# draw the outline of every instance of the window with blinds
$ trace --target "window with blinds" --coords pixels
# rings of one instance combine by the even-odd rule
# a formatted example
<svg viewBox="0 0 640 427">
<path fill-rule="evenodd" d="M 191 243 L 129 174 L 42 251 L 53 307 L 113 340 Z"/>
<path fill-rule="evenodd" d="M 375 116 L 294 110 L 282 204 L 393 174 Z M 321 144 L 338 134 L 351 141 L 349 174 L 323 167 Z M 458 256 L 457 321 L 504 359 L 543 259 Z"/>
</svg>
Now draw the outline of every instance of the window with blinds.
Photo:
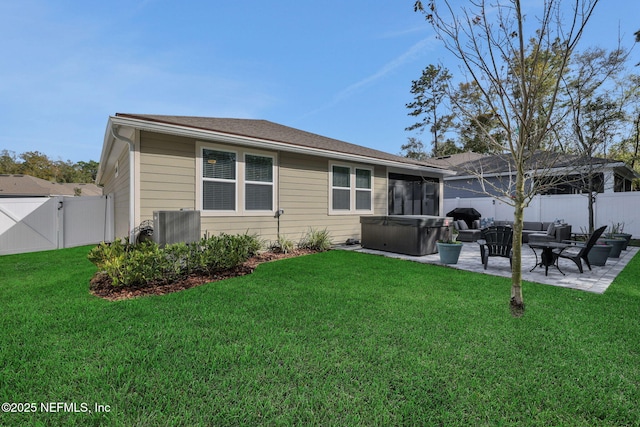
<svg viewBox="0 0 640 427">
<path fill-rule="evenodd" d="M 236 186 L 237 182 L 236 169 L 236 153 L 207 149 L 203 149 L 202 156 L 202 177 L 203 181 L 202 192 L 202 205 L 204 210 L 227 211 L 236 211 Z"/>
<path fill-rule="evenodd" d="M 351 188 L 350 180 L 351 170 L 349 167 L 337 166 L 333 166 L 332 171 L 332 199 L 333 203 L 332 206 L 333 210 L 350 210 L 351 208 L 350 200 Z"/>
<path fill-rule="evenodd" d="M 372 189 L 371 170 L 365 169 L 360 169 L 356 168 L 355 172 L 356 182 L 356 189 L 355 193 L 356 197 L 356 210 L 371 210 L 372 206 Z"/>
<path fill-rule="evenodd" d="M 253 155 L 246 154 L 245 157 L 245 210 L 269 211 L 273 210 L 273 170 L 274 162 L 272 157 Z"/>
<path fill-rule="evenodd" d="M 277 157 L 268 152 L 258 152 L 245 150 L 239 146 L 235 149 L 228 149 L 224 146 L 202 144 L 199 148 L 198 173 L 201 179 L 198 187 L 200 192 L 200 201 L 198 209 L 213 215 L 225 215 L 229 214 L 248 215 L 271 215 L 276 208 L 277 178 Z"/>
</svg>

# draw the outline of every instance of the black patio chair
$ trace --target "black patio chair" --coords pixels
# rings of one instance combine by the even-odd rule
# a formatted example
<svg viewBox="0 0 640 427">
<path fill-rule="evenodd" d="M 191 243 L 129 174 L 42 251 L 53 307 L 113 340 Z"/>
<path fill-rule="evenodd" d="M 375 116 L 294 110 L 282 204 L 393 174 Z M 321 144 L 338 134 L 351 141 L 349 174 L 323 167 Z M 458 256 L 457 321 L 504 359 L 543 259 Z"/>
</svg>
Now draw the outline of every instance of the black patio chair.
<svg viewBox="0 0 640 427">
<path fill-rule="evenodd" d="M 512 263 L 512 251 L 513 229 L 508 226 L 491 226 L 481 230 L 480 239 L 476 242 L 480 245 L 481 260 L 486 271 L 489 257 L 496 256 L 509 258 L 510 266 Z"/>
<path fill-rule="evenodd" d="M 590 263 L 588 259 L 588 254 L 601 236 L 606 228 L 606 226 L 602 226 L 594 231 L 590 236 L 586 242 L 579 242 L 566 240 L 562 242 L 572 244 L 570 247 L 562 250 L 554 250 L 554 252 L 559 258 L 563 258 L 571 260 L 576 264 L 580 272 L 583 273 L 582 260 L 586 263 L 587 267 L 591 270 Z"/>
</svg>

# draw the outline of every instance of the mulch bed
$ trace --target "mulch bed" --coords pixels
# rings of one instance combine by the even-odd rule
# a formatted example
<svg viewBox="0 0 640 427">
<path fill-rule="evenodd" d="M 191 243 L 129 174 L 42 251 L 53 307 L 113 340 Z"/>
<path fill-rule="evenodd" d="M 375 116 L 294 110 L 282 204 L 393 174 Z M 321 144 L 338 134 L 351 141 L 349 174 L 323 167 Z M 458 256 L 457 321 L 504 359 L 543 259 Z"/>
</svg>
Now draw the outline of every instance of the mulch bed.
<svg viewBox="0 0 640 427">
<path fill-rule="evenodd" d="M 266 262 L 299 256 L 309 254 L 315 252 L 310 250 L 299 249 L 288 253 L 270 252 L 265 252 L 257 255 L 251 258 L 241 265 L 235 268 L 219 272 L 213 275 L 198 274 L 194 274 L 182 280 L 170 283 L 158 282 L 152 282 L 142 285 L 129 287 L 121 286 L 113 286 L 109 277 L 103 273 L 97 272 L 90 281 L 90 293 L 95 296 L 111 301 L 116 301 L 152 295 L 163 295 L 230 278 L 251 274 L 259 264 Z"/>
</svg>

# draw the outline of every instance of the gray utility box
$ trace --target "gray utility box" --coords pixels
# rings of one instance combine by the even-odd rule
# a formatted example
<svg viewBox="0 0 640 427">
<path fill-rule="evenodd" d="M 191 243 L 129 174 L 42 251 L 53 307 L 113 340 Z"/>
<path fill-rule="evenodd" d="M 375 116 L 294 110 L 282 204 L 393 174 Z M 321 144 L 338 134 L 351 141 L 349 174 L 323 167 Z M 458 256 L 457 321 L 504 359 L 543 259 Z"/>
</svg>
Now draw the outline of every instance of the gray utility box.
<svg viewBox="0 0 640 427">
<path fill-rule="evenodd" d="M 452 218 L 432 216 L 367 216 L 360 217 L 361 229 L 361 244 L 363 248 L 392 252 L 416 256 L 420 256 L 437 253 L 436 241 L 451 238 Z"/>
<path fill-rule="evenodd" d="M 153 218 L 154 225 L 153 236 L 153 240 L 161 246 L 168 244 L 179 243 L 189 243 L 199 241 L 201 237 L 201 230 L 200 211 L 190 210 L 181 210 L 179 211 L 153 211 Z"/>
</svg>

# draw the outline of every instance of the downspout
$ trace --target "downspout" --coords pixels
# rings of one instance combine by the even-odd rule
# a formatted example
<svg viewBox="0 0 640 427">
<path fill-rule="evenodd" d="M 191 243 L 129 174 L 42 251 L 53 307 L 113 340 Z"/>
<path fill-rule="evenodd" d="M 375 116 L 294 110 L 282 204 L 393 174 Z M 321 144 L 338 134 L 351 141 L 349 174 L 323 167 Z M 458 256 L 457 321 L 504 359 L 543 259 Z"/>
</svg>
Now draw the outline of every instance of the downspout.
<svg viewBox="0 0 640 427">
<path fill-rule="evenodd" d="M 280 241 L 280 217 L 284 214 L 284 210 L 281 207 L 281 198 L 280 200 L 281 195 L 280 190 L 281 186 L 280 175 L 280 163 L 282 152 L 278 150 L 277 155 L 278 153 L 277 162 L 278 162 L 277 167 L 277 188 L 274 190 L 277 191 L 277 210 L 275 215 L 277 219 L 277 232 L 276 241 Z"/>
<path fill-rule="evenodd" d="M 135 241 L 134 229 L 135 219 L 135 170 L 134 155 L 135 143 L 130 139 L 120 135 L 115 129 L 116 125 L 112 124 L 111 129 L 111 133 L 114 139 L 126 142 L 129 146 L 129 242 L 133 244 Z"/>
</svg>

